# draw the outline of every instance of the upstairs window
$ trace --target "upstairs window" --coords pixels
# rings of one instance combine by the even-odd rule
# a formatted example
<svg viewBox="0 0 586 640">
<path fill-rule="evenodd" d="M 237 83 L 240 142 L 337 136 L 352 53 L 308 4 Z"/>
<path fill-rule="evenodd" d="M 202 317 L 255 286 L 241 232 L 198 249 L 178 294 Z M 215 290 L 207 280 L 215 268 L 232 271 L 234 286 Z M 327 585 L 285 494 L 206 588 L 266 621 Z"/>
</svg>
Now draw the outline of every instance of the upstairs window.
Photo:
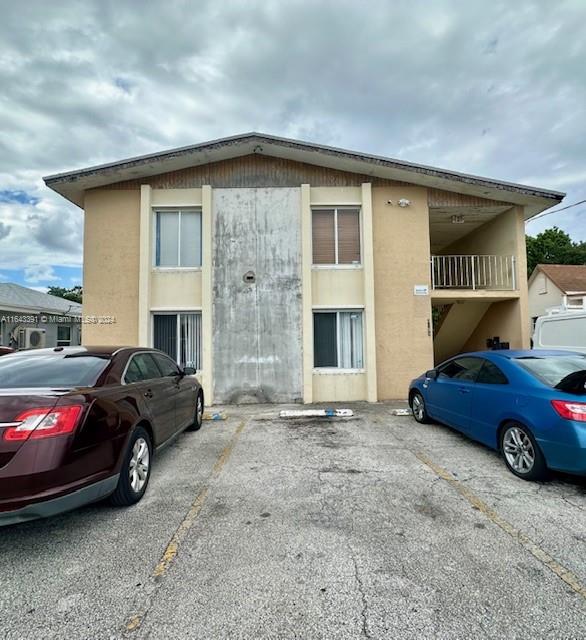
<svg viewBox="0 0 586 640">
<path fill-rule="evenodd" d="M 361 265 L 360 220 L 360 208 L 343 207 L 345 208 L 317 208 L 312 210 L 312 231 L 313 265 Z"/>
<path fill-rule="evenodd" d="M 155 266 L 172 268 L 201 267 L 202 262 L 201 257 L 201 211 L 180 210 L 178 211 L 156 211 L 155 216 Z"/>
</svg>

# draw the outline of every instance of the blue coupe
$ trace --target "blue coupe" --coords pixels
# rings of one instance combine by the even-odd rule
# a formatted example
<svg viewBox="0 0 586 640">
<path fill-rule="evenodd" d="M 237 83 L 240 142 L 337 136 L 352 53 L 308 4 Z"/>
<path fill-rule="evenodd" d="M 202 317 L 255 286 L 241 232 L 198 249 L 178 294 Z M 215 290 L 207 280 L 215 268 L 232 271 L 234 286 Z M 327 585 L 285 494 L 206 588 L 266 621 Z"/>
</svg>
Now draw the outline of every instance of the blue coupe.
<svg viewBox="0 0 586 640">
<path fill-rule="evenodd" d="M 416 421 L 423 423 L 434 420 L 448 425 L 502 453 L 507 467 L 518 477 L 530 480 L 545 479 L 548 469 L 586 476 L 586 355 L 572 352 L 531 350 L 523 351 L 503 350 L 459 354 L 411 382 L 409 393 L 409 403 Z"/>
</svg>

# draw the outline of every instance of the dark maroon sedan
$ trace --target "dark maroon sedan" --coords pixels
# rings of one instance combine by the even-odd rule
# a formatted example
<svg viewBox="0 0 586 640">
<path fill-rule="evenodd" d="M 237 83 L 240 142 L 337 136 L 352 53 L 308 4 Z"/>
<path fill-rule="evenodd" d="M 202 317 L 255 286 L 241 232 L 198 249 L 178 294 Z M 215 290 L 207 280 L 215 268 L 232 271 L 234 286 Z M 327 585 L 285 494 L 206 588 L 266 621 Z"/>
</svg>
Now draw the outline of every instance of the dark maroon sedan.
<svg viewBox="0 0 586 640">
<path fill-rule="evenodd" d="M 15 352 L 13 348 L 0 346 L 0 356 Z"/>
<path fill-rule="evenodd" d="M 0 526 L 48 516 L 108 497 L 115 505 L 132 505 L 142 498 L 149 480 L 153 453 L 169 442 L 183 430 L 198 430 L 202 424 L 204 401 L 203 392 L 191 369 L 182 369 L 164 353 L 153 349 L 122 347 L 57 347 L 9 354 L 0 358 Z"/>
</svg>

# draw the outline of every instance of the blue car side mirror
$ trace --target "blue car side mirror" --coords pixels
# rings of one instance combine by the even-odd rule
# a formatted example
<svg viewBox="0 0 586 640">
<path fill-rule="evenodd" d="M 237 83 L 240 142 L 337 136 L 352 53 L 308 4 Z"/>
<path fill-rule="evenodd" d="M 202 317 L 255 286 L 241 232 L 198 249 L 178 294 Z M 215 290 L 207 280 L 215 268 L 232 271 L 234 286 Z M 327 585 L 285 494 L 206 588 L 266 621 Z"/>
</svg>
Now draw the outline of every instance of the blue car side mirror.
<svg viewBox="0 0 586 640">
<path fill-rule="evenodd" d="M 428 378 L 433 380 L 437 379 L 438 375 L 438 373 L 436 369 L 431 369 L 433 370 L 428 370 L 425 375 L 427 379 Z"/>
</svg>

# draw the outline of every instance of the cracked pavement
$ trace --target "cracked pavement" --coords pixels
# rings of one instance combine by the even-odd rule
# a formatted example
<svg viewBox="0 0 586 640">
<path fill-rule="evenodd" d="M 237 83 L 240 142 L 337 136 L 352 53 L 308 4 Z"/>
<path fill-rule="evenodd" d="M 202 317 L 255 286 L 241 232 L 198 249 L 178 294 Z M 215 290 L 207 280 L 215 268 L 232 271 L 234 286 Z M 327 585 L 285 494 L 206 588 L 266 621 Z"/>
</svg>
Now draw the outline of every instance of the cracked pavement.
<svg viewBox="0 0 586 640">
<path fill-rule="evenodd" d="M 200 432 L 184 435 L 158 457 L 146 497 L 132 509 L 117 509 L 100 504 L 44 521 L 0 529 L 3 567 L 0 579 L 0 627 L 3 638 L 304 638 L 586 638 L 586 598 L 499 525 L 494 513 L 526 536 L 582 585 L 586 584 L 586 480 L 560 476 L 541 484 L 526 483 L 508 472 L 497 454 L 440 425 L 419 425 L 409 417 L 392 416 L 393 403 L 372 405 L 352 404 L 356 418 L 339 420 L 277 419 L 280 406 L 227 407 L 228 421 L 206 423 Z M 182 533 L 162 575 L 153 575 L 177 529 Z M 427 458 L 449 475 L 450 483 L 422 461 Z M 486 512 L 476 506 L 476 499 L 487 506 Z M 126 628 L 138 613 L 133 630 Z"/>
</svg>

